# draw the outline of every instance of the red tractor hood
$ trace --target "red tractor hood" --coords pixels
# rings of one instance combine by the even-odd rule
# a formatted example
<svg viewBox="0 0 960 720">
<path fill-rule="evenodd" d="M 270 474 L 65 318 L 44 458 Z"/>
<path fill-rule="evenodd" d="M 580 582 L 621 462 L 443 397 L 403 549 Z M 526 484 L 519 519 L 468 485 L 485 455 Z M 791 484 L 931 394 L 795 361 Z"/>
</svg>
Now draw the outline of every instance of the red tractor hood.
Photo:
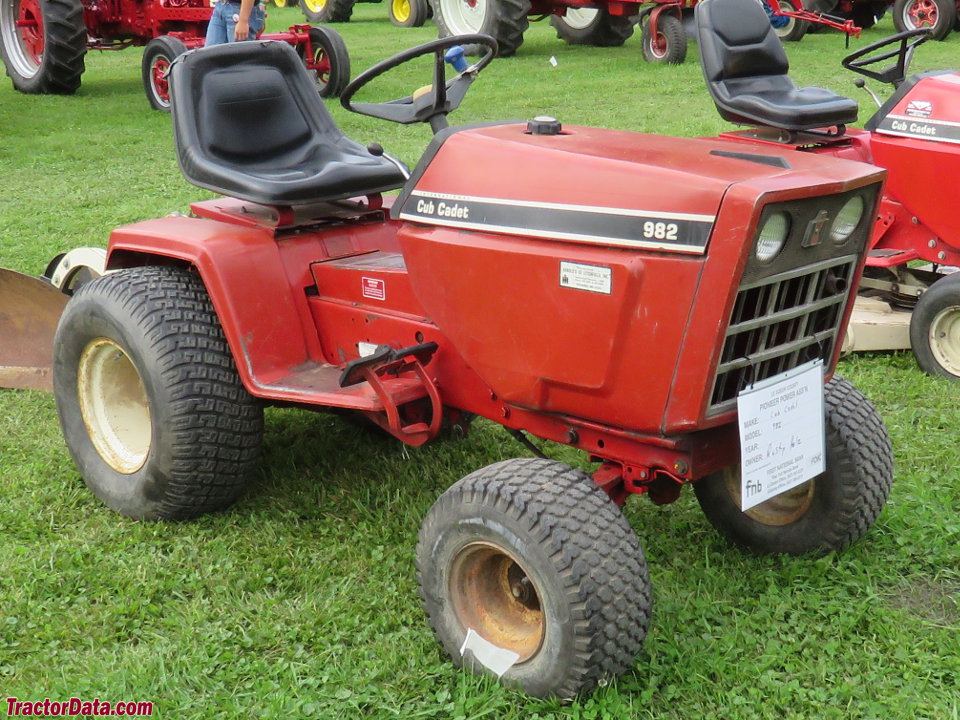
<svg viewBox="0 0 960 720">
<path fill-rule="evenodd" d="M 457 129 L 440 133 L 428 149 L 415 174 L 393 209 L 396 217 L 414 222 L 513 235 L 700 254 L 704 251 L 722 199 L 730 186 L 743 182 L 769 191 L 804 183 L 842 182 L 850 176 L 849 167 L 830 172 L 836 164 L 791 151 L 762 150 L 745 152 L 743 144 L 717 139 L 690 139 L 572 126 L 555 135 L 532 135 L 522 123 Z M 666 233 L 658 232 L 657 223 L 675 229 Z"/>
</svg>

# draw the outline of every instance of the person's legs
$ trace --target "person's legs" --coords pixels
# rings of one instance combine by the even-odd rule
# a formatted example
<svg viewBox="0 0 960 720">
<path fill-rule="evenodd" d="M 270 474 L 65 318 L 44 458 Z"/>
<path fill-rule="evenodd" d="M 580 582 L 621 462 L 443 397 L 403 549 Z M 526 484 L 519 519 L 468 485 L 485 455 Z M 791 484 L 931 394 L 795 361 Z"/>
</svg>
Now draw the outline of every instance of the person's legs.
<svg viewBox="0 0 960 720">
<path fill-rule="evenodd" d="M 231 22 L 230 34 L 227 33 L 226 19 L 227 17 L 226 13 L 228 4 L 225 0 L 221 0 L 215 4 L 208 26 L 205 43 L 205 46 L 209 46 L 229 42 L 232 38 L 232 24 Z"/>
<path fill-rule="evenodd" d="M 257 35 L 264 29 L 265 23 L 265 13 L 262 4 L 258 4 L 253 6 L 248 24 L 249 28 L 249 34 L 246 40 L 255 40 Z M 231 42 L 235 41 L 234 35 L 235 23 L 234 18 L 238 16 L 240 6 L 240 2 L 231 2 L 227 3 L 223 0 L 219 0 L 218 5 L 222 3 L 230 8 L 229 12 L 225 13 L 226 31 L 227 41 Z"/>
</svg>

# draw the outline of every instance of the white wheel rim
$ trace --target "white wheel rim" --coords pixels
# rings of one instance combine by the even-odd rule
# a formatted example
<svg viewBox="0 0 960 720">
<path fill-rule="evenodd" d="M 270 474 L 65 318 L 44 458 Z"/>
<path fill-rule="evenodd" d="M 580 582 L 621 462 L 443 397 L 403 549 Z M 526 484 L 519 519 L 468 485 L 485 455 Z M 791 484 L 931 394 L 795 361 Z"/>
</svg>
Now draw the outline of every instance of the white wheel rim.
<svg viewBox="0 0 960 720">
<path fill-rule="evenodd" d="M 592 8 L 568 8 L 565 15 L 560 19 L 571 28 L 577 30 L 584 30 L 591 26 L 596 20 L 599 10 Z"/>
<path fill-rule="evenodd" d="M 149 403 L 140 374 L 123 349 L 114 342 L 103 337 L 89 343 L 82 352 L 78 366 L 78 395 L 81 414 L 93 445 L 102 458 L 118 473 L 131 474 L 140 469 L 145 462 L 150 449 L 152 430 Z"/>
<path fill-rule="evenodd" d="M 7 49 L 8 59 L 16 73 L 27 79 L 34 77 L 39 71 L 39 66 L 31 54 L 24 46 L 24 41 L 16 25 L 20 11 L 20 0 L 5 0 L 0 3 L 0 34 L 2 34 L 2 43 Z"/>
<path fill-rule="evenodd" d="M 931 351 L 938 364 L 951 374 L 955 376 L 960 376 L 960 306 L 950 306 L 940 311 L 932 320 L 928 333 L 928 338 Z"/>
<path fill-rule="evenodd" d="M 791 33 L 796 23 L 796 19 L 792 18 L 788 18 L 788 23 L 782 27 L 774 30 L 778 37 L 785 37 Z M 787 12 L 795 10 L 793 6 L 788 0 L 780 0 L 778 4 L 780 12 Z"/>
<path fill-rule="evenodd" d="M 440 0 L 444 19 L 451 33 L 455 35 L 477 33 L 482 31 L 486 16 L 487 0 Z"/>
</svg>

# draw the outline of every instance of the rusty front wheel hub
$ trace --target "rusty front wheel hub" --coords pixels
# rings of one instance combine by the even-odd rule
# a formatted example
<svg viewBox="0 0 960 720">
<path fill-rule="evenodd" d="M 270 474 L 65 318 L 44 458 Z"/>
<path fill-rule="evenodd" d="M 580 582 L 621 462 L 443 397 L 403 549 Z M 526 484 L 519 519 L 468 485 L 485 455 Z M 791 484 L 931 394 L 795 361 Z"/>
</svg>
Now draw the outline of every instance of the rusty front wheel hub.
<svg viewBox="0 0 960 720">
<path fill-rule="evenodd" d="M 782 526 L 795 522 L 805 515 L 812 503 L 815 492 L 816 477 L 780 494 L 745 511 L 747 516 L 759 523 L 770 526 Z M 742 506 L 740 467 L 724 470 L 724 479 L 729 493 L 738 507 Z"/>
<path fill-rule="evenodd" d="M 489 542 L 473 542 L 461 548 L 453 559 L 450 576 L 450 591 L 453 609 L 464 630 L 471 628 L 488 642 L 519 654 L 518 662 L 523 662 L 534 656 L 541 646 L 545 633 L 545 617 L 541 606 L 540 593 L 534 581 L 516 558 L 502 548 Z"/>
</svg>

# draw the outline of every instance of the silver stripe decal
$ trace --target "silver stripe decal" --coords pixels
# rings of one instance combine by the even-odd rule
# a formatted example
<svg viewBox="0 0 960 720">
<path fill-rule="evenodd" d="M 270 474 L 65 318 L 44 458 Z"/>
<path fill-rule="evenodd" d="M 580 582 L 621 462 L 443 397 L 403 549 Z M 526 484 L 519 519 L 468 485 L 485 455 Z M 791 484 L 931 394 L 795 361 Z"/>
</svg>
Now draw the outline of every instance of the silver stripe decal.
<svg viewBox="0 0 960 720">
<path fill-rule="evenodd" d="M 418 190 L 414 190 L 409 195 L 427 198 L 466 202 L 479 202 L 498 205 L 529 208 L 550 209 L 606 214 L 630 217 L 663 219 L 713 223 L 717 219 L 715 215 L 662 212 L 609 207 L 520 200 L 440 193 Z"/>
<path fill-rule="evenodd" d="M 604 244 L 625 247 L 673 251 L 694 254 L 701 254 L 707 245 L 696 245 L 661 243 L 639 240 L 631 240 L 594 235 L 587 235 L 554 231 L 548 231 L 532 228 L 523 228 L 497 225 L 474 223 L 428 217 L 402 212 L 399 218 L 425 224 L 454 227 L 485 232 L 497 232 L 528 237 L 535 239 L 545 237 L 553 239 L 596 244 Z"/>
</svg>

